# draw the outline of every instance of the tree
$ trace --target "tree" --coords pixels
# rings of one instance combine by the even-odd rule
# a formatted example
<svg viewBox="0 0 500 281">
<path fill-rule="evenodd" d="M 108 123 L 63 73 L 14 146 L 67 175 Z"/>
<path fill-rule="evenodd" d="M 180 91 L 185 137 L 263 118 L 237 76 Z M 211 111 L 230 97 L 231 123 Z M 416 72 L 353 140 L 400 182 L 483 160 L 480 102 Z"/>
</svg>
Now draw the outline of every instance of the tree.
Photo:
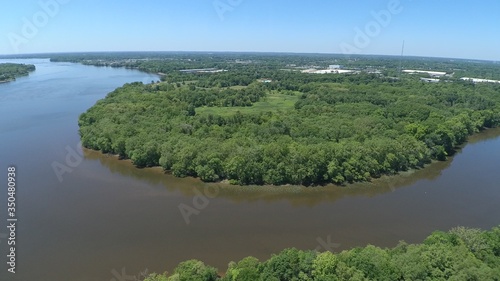
<svg viewBox="0 0 500 281">
<path fill-rule="evenodd" d="M 293 248 L 291 249 L 287 249 L 276 255 L 274 255 L 267 261 L 263 265 L 261 279 L 266 280 L 288 280 L 292 281 L 305 280 L 311 280 L 312 272 L 312 265 L 316 256 L 316 252 L 304 252 Z"/>
<path fill-rule="evenodd" d="M 397 276 L 396 271 L 391 262 L 391 257 L 387 251 L 371 245 L 369 245 L 364 248 L 353 249 L 347 253 L 342 253 L 339 258 L 346 263 L 346 264 L 359 270 L 370 280 L 396 280 Z"/>
<path fill-rule="evenodd" d="M 276 281 L 357 281 L 380 280 L 497 280 L 500 272 L 500 226 L 488 231 L 458 227 L 447 232 L 437 231 L 433 233 L 421 244 L 408 244 L 402 241 L 394 249 L 383 249 L 370 245 L 365 247 L 346 250 L 338 254 L 334 254 L 330 252 L 319 253 L 314 251 L 304 251 L 293 248 L 283 250 L 262 263 L 254 257 L 247 257 L 238 262 L 230 262 L 224 278 L 217 277 L 217 269 L 207 266 L 198 260 L 190 260 L 179 264 L 171 276 L 151 274 L 145 281 L 175 281 L 192 280 L 196 281 L 209 280 L 234 281 L 265 281 L 269 280 Z"/>
<path fill-rule="evenodd" d="M 213 281 L 217 280 L 218 274 L 217 276 L 217 271 L 215 268 L 207 266 L 202 262 L 197 260 L 189 260 L 179 264 L 175 269 L 173 275 L 167 279 L 170 281 Z"/>
<path fill-rule="evenodd" d="M 312 272 L 312 276 L 314 280 L 321 281 L 333 281 L 338 280 L 338 276 L 337 276 L 336 272 L 338 261 L 337 257 L 331 252 L 327 251 L 322 253 L 317 256 L 313 262 L 312 268 L 313 268 Z"/>
<path fill-rule="evenodd" d="M 223 279 L 223 281 L 254 281 L 259 280 L 260 276 L 260 269 L 261 265 L 258 259 L 251 257 L 246 257 L 237 263 L 237 264 L 233 262 L 229 264 L 228 271 L 227 269 L 226 275 Z"/>
</svg>

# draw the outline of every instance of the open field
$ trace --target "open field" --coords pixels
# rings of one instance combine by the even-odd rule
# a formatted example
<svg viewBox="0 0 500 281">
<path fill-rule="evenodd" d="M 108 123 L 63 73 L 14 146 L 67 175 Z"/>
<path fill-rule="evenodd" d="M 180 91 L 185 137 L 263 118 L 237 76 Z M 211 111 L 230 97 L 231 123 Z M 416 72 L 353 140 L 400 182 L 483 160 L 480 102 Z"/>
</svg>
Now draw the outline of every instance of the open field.
<svg viewBox="0 0 500 281">
<path fill-rule="evenodd" d="M 206 107 L 196 108 L 196 113 L 200 114 L 229 115 L 231 115 L 239 111 L 242 113 L 255 113 L 271 111 L 284 110 L 290 109 L 294 108 L 295 103 L 299 98 L 299 92 L 294 95 L 287 95 L 278 93 L 273 91 L 268 94 L 262 101 L 256 102 L 253 106 L 245 107 Z"/>
</svg>

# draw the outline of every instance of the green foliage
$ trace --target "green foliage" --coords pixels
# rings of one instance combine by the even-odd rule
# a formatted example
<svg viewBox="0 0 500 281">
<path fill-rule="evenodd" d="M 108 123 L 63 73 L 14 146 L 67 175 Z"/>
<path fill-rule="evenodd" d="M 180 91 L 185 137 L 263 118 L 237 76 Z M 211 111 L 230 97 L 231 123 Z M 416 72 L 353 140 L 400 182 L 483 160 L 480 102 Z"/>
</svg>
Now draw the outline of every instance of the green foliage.
<svg viewBox="0 0 500 281">
<path fill-rule="evenodd" d="M 25 76 L 29 74 L 29 72 L 35 71 L 35 66 L 33 65 L 22 64 L 6 63 L 1 63 L 0 66 L 0 83 L 15 80 L 15 78 L 21 76 Z"/>
<path fill-rule="evenodd" d="M 274 255 L 267 261 L 263 265 L 261 276 L 261 280 L 288 280 L 292 281 L 307 280 L 312 280 L 313 261 L 318 253 L 311 251 L 301 251 L 293 248 L 291 249 L 287 249 L 276 255 Z"/>
<path fill-rule="evenodd" d="M 341 253 L 339 256 L 340 260 L 344 262 L 348 266 L 356 269 L 363 273 L 363 275 L 370 280 L 382 279 L 385 280 L 397 280 L 396 270 L 392 264 L 391 257 L 387 250 L 384 250 L 374 246 L 369 245 L 364 248 L 359 248 L 346 252 Z"/>
<path fill-rule="evenodd" d="M 226 275 L 222 280 L 227 281 L 254 281 L 259 280 L 260 276 L 260 269 L 261 265 L 258 259 L 251 257 L 246 257 L 237 263 L 231 262 L 228 267 Z"/>
<path fill-rule="evenodd" d="M 336 271 L 339 262 L 337 257 L 333 253 L 329 252 L 324 252 L 317 255 L 313 262 L 312 268 L 313 268 L 312 272 L 312 276 L 314 280 L 319 280 L 323 281 L 332 280 L 332 281 L 339 280 Z"/>
<path fill-rule="evenodd" d="M 479 229 L 470 229 L 463 227 L 456 227 L 449 232 L 454 235 L 463 242 L 465 247 L 471 252 L 476 255 L 479 255 L 480 253 L 488 248 L 488 246 L 486 242 L 486 238 L 482 234 L 484 233 Z"/>
<path fill-rule="evenodd" d="M 174 56 L 170 61 L 136 60 L 149 71 L 159 69 L 168 75 L 164 82 L 147 85 L 140 83 L 127 84 L 111 93 L 81 116 L 79 122 L 83 146 L 131 159 L 137 167 L 160 166 L 179 177 L 192 176 L 207 181 L 227 180 L 239 185 L 260 184 L 282 185 L 287 184 L 315 185 L 329 183 L 342 184 L 368 180 L 384 175 L 421 167 L 433 160 L 444 160 L 471 135 L 485 128 L 500 125 L 500 85 L 491 84 L 477 85 L 453 80 L 448 83 L 424 83 L 410 76 L 400 80 L 389 79 L 378 75 L 363 73 L 355 75 L 313 75 L 291 70 L 284 72 L 285 62 L 304 61 L 299 57 L 266 57 L 259 65 L 234 63 L 235 58 L 230 55 L 219 57 L 216 64 L 212 58 L 192 55 L 198 60 L 190 64 L 185 57 Z M 209 74 L 180 73 L 178 69 L 218 67 L 229 71 Z M 270 77 L 271 83 L 257 82 L 261 77 Z M 450 66 L 446 62 L 435 61 L 435 65 Z M 382 60 L 390 66 L 392 61 Z"/>
<path fill-rule="evenodd" d="M 498 268 L 491 267 L 482 260 L 477 259 L 464 245 L 452 245 L 440 242 L 438 243 L 406 246 L 404 252 L 400 253 L 396 255 L 397 259 L 393 257 L 394 263 L 398 276 L 404 280 L 494 280 L 495 272 Z"/>
<path fill-rule="evenodd" d="M 217 280 L 218 277 L 216 269 L 212 267 L 206 266 L 203 262 L 195 260 L 189 260 L 179 264 L 174 271 L 174 274 L 166 279 L 169 281 L 212 281 Z"/>
<path fill-rule="evenodd" d="M 217 277 L 215 269 L 206 266 L 201 262 L 193 260 L 182 263 L 175 269 L 174 274 L 168 277 L 164 275 L 151 275 L 146 281 L 181 280 L 259 281 L 292 281 L 296 280 L 323 281 L 409 280 L 475 280 L 479 281 L 488 280 L 500 280 L 500 226 L 488 231 L 458 227 L 447 232 L 437 231 L 432 234 L 421 244 L 410 245 L 403 242 L 391 249 L 383 249 L 370 245 L 363 248 L 356 248 L 336 254 L 329 252 L 302 251 L 294 248 L 284 250 L 280 253 L 261 263 L 255 257 L 247 257 L 236 263 L 230 263 L 224 277 Z"/>
</svg>

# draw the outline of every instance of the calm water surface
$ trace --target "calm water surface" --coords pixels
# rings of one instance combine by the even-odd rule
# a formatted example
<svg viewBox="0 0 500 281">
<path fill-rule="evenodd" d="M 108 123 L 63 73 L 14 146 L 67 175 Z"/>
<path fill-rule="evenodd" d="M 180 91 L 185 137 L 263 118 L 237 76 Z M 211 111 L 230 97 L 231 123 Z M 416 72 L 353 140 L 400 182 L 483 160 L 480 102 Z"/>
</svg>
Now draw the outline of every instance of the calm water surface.
<svg viewBox="0 0 500 281">
<path fill-rule="evenodd" d="M 490 130 L 470 139 L 469 143 L 451 161 L 435 163 L 425 169 L 389 179 L 380 179 L 368 184 L 360 184 L 345 188 L 256 187 L 236 188 L 213 184 L 204 184 L 195 179 L 177 179 L 156 169 L 136 169 L 128 162 L 79 148 L 77 119 L 79 115 L 108 93 L 124 83 L 138 81 L 149 83 L 159 77 L 132 70 L 93 67 L 67 63 L 52 63 L 44 59 L 14 61 L 36 64 L 37 70 L 29 76 L 7 84 L 0 84 L 0 181 L 1 185 L 0 240 L 0 280 L 121 280 L 146 270 L 159 272 L 170 271 L 180 261 L 196 258 L 225 271 L 228 262 L 251 255 L 264 259 L 284 248 L 321 249 L 327 240 L 335 244 L 335 251 L 368 244 L 393 247 L 400 240 L 417 244 L 434 230 L 447 230 L 458 225 L 488 229 L 500 223 L 500 130 Z M 17 210 L 17 274 L 6 273 L 7 242 L 2 233 L 6 235 L 6 174 L 8 165 L 15 165 L 18 171 Z M 190 216 L 188 225 L 179 210 L 179 206 L 197 207 L 197 214 Z M 54 163 L 65 165 L 69 170 L 59 180 L 53 168 Z M 193 198 L 202 192 L 212 196 L 218 190 L 216 196 L 205 202 L 193 202 Z M 66 163 L 68 151 L 82 153 L 81 161 L 77 158 Z"/>
</svg>

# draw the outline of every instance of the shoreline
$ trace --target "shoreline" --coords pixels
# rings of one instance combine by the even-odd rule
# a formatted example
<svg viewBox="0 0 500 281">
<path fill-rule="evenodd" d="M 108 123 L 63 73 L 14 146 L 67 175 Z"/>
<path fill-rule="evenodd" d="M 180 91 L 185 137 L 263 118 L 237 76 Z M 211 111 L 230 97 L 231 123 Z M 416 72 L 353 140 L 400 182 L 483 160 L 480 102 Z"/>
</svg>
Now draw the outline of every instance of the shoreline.
<svg viewBox="0 0 500 281">
<path fill-rule="evenodd" d="M 12 79 L 4 80 L 0 80 L 0 84 L 2 84 L 16 81 L 16 78 L 10 78 Z"/>
<path fill-rule="evenodd" d="M 224 188 L 233 189 L 238 188 L 247 190 L 252 189 L 260 189 L 272 191 L 284 191 L 292 189 L 305 189 L 316 190 L 326 188 L 355 188 L 368 185 L 374 185 L 381 182 L 388 182 L 390 189 L 396 188 L 389 182 L 399 179 L 404 179 L 420 171 L 426 171 L 432 167 L 440 163 L 451 163 L 454 157 L 459 154 L 467 145 L 482 140 L 490 138 L 490 132 L 493 132 L 492 137 L 496 138 L 500 136 L 500 127 L 493 128 L 485 128 L 477 133 L 468 136 L 466 141 L 460 145 L 457 146 L 453 154 L 448 156 L 445 161 L 434 160 L 420 168 L 415 168 L 393 174 L 384 174 L 377 178 L 371 178 L 367 181 L 356 182 L 339 185 L 332 183 L 326 183 L 322 185 L 309 185 L 311 186 L 289 184 L 281 185 L 271 185 L 267 184 L 261 185 L 236 185 L 230 184 L 228 179 L 215 182 L 204 182 L 198 177 L 177 177 L 172 175 L 171 171 L 165 170 L 160 166 L 144 167 L 138 167 L 134 165 L 131 159 L 121 157 L 117 154 L 104 153 L 98 150 L 82 147 L 83 149 L 95 152 L 104 157 L 111 157 L 121 162 L 127 162 L 137 170 L 155 170 L 155 172 L 171 176 L 177 179 L 186 179 L 195 180 L 202 184 Z"/>
</svg>

